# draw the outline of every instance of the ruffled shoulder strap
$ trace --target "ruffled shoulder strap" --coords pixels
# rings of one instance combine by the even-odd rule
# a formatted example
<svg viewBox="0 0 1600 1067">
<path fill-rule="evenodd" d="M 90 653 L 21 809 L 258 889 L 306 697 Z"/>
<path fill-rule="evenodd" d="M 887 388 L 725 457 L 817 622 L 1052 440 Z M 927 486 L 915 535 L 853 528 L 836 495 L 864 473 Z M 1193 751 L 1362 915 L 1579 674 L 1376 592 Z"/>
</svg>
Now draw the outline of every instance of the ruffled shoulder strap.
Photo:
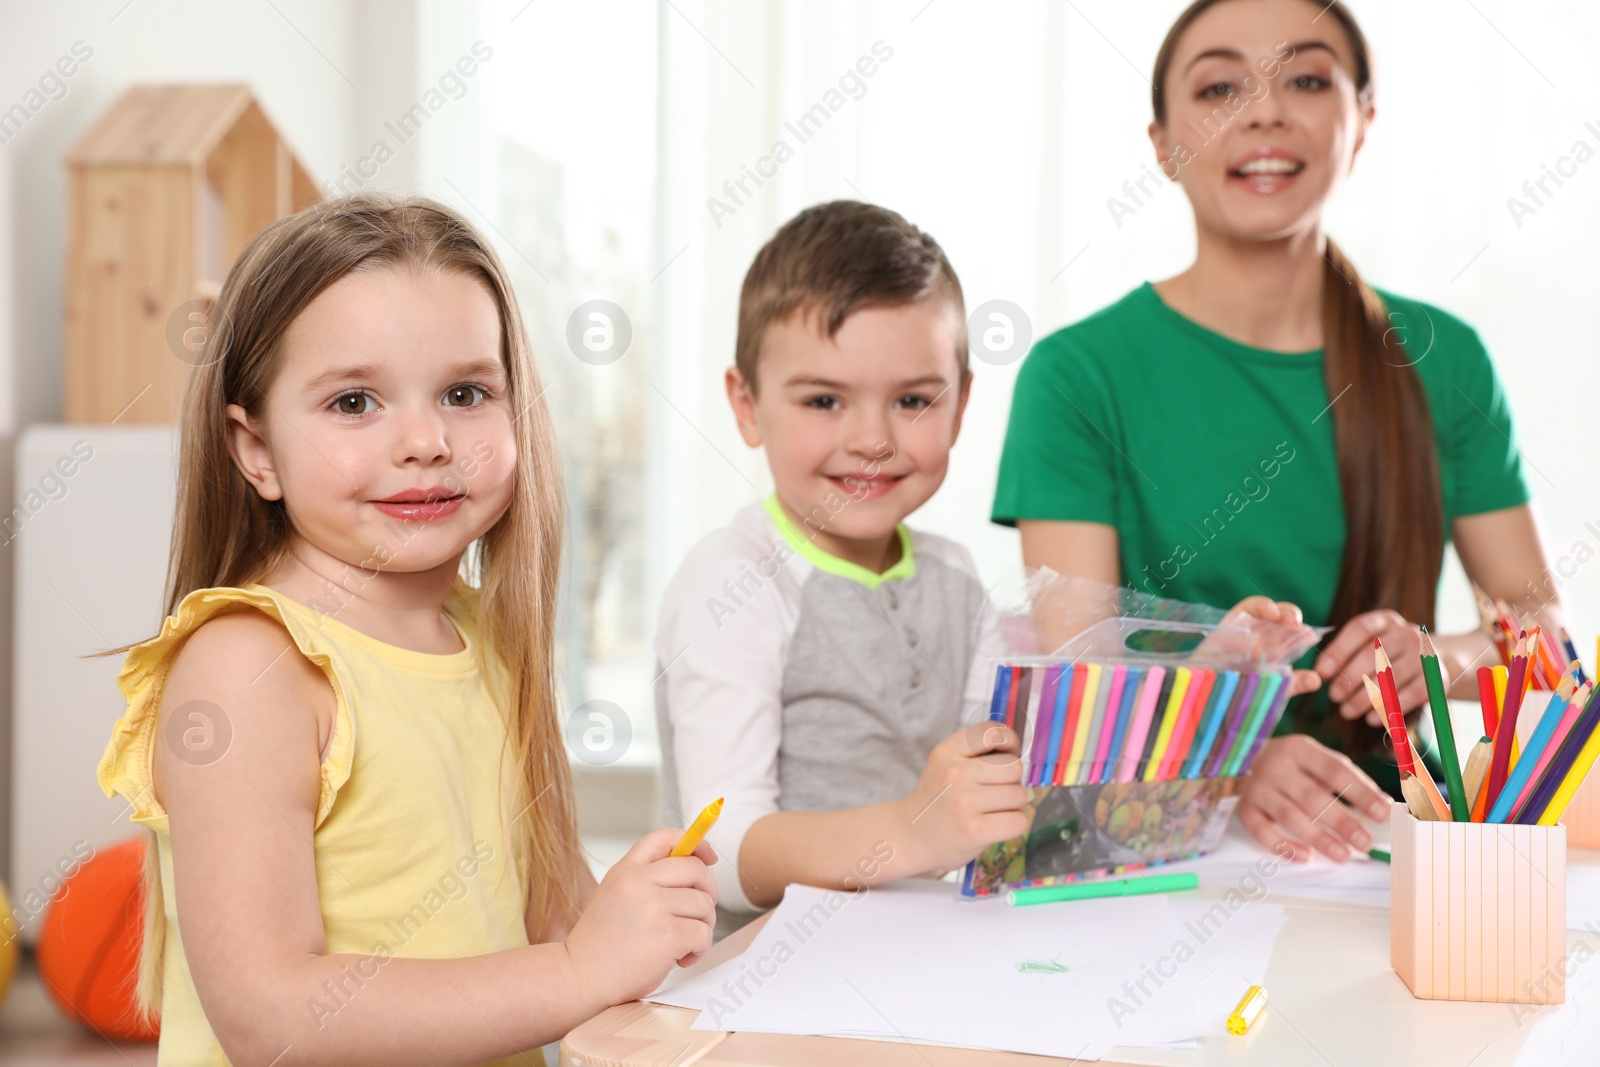
<svg viewBox="0 0 1600 1067">
<path fill-rule="evenodd" d="M 245 608 L 257 608 L 283 625 L 300 652 L 323 671 L 334 688 L 337 709 L 327 752 L 320 766 L 320 795 L 314 825 L 319 827 L 330 811 L 337 791 L 349 778 L 354 752 L 354 723 L 338 668 L 317 634 L 275 591 L 258 584 L 247 588 L 219 587 L 195 590 L 182 599 L 175 614 L 164 619 L 159 635 L 130 649 L 118 674 L 118 687 L 127 702 L 126 711 L 116 723 L 97 770 L 97 783 L 108 798 L 120 794 L 132 808 L 131 820 L 163 833 L 168 831 L 168 816 L 154 794 L 153 760 L 158 712 L 166 679 L 179 649 L 192 633 L 211 618 Z"/>
</svg>

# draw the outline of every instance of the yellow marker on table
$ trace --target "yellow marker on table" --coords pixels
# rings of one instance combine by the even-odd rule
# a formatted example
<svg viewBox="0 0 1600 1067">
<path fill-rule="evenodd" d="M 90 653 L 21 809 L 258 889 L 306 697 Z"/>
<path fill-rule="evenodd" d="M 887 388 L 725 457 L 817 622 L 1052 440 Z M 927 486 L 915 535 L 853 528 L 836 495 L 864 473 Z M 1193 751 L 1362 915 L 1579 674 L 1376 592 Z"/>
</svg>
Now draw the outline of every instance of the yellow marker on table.
<svg viewBox="0 0 1600 1067">
<path fill-rule="evenodd" d="M 1266 1004 L 1266 995 L 1262 986 L 1254 985 L 1247 990 L 1235 1010 L 1229 1017 L 1226 1025 L 1230 1034 L 1237 1035 L 1244 1034 L 1260 1013 Z"/>
<path fill-rule="evenodd" d="M 719 817 L 725 798 L 718 797 L 701 812 L 669 853 L 673 857 L 682 857 L 691 855 Z"/>
</svg>

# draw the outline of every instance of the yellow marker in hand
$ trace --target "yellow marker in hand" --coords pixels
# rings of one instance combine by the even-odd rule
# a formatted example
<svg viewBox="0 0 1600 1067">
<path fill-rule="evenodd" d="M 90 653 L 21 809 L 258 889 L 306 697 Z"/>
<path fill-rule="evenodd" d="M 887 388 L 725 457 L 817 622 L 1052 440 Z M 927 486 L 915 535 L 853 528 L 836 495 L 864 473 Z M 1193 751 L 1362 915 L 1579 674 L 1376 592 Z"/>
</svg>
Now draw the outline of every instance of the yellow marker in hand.
<svg viewBox="0 0 1600 1067">
<path fill-rule="evenodd" d="M 669 854 L 673 857 L 682 857 L 691 855 L 717 820 L 722 809 L 724 798 L 719 797 L 704 809 L 685 832 Z"/>
<path fill-rule="evenodd" d="M 1229 1033 L 1235 1035 L 1244 1034 L 1266 1004 L 1266 994 L 1261 986 L 1253 985 L 1247 991 L 1226 1023 Z"/>
</svg>

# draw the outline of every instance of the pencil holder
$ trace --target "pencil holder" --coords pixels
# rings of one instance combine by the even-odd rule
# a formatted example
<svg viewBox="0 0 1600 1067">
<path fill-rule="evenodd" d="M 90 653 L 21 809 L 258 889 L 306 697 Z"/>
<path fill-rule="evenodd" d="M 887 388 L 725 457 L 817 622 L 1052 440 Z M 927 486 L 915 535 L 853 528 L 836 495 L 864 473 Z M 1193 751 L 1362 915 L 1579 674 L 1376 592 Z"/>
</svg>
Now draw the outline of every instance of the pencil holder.
<svg viewBox="0 0 1600 1067">
<path fill-rule="evenodd" d="M 1578 790 L 1559 821 L 1566 829 L 1568 846 L 1594 849 L 1600 847 L 1600 774 L 1591 774 Z"/>
<path fill-rule="evenodd" d="M 1566 828 L 1523 825 L 1419 821 L 1401 804 L 1392 811 L 1391 899 L 1391 966 L 1418 999 L 1552 1004 L 1565 1002 L 1566 926 Z"/>
<path fill-rule="evenodd" d="M 1559 821 L 1567 830 L 1567 846 L 1579 848 L 1600 848 L 1600 774 L 1589 776 L 1573 797 Z M 1550 703 L 1553 694 L 1547 691 L 1532 690 L 1524 696 L 1517 725 L 1518 742 L 1526 745 L 1537 729 Z"/>
</svg>

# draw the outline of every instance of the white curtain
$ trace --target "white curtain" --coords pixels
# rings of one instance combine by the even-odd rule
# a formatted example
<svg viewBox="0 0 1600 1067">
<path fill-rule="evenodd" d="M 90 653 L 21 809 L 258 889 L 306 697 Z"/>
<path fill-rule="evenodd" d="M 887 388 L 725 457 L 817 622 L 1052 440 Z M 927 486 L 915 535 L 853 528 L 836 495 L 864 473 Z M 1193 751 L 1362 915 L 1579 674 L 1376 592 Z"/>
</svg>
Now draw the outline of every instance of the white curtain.
<svg viewBox="0 0 1600 1067">
<path fill-rule="evenodd" d="M 1107 205 L 1153 164 L 1148 138 L 1150 67 L 1162 34 L 1183 3 L 1100 0 L 996 4 L 943 0 L 851 4 L 664 0 L 658 9 L 659 75 L 654 303 L 657 328 L 648 375 L 649 605 L 689 546 L 771 485 L 760 457 L 742 445 L 722 394 L 721 372 L 732 361 L 738 288 L 752 256 L 777 226 L 806 204 L 852 196 L 891 206 L 940 240 L 960 274 L 969 309 L 991 298 L 1009 299 L 1027 311 L 1035 338 L 1078 319 L 1142 282 L 1179 272 L 1193 255 L 1192 223 L 1182 191 L 1168 184 L 1117 218 Z M 1328 227 L 1369 281 L 1460 313 L 1482 332 L 1509 391 L 1551 561 L 1570 560 L 1557 579 L 1587 641 L 1600 627 L 1600 564 L 1575 559 L 1600 553 L 1600 452 L 1586 413 L 1597 387 L 1600 159 L 1560 162 L 1581 141 L 1600 154 L 1600 10 L 1575 0 L 1532 7 L 1494 0 L 1354 1 L 1376 57 L 1378 119 L 1351 180 L 1333 202 Z M 975 363 L 976 389 L 945 488 L 911 521 L 967 543 L 989 582 L 1007 582 L 1021 574 L 1016 536 L 986 519 L 1016 367 Z M 1506 201 L 1557 164 L 1572 175 L 1518 224 Z M 1463 582 L 1447 576 L 1442 616 L 1456 626 L 1474 622 Z M 863 78 L 850 76 L 875 49 L 892 53 Z M 820 103 L 827 117 L 790 127 Z"/>
</svg>

